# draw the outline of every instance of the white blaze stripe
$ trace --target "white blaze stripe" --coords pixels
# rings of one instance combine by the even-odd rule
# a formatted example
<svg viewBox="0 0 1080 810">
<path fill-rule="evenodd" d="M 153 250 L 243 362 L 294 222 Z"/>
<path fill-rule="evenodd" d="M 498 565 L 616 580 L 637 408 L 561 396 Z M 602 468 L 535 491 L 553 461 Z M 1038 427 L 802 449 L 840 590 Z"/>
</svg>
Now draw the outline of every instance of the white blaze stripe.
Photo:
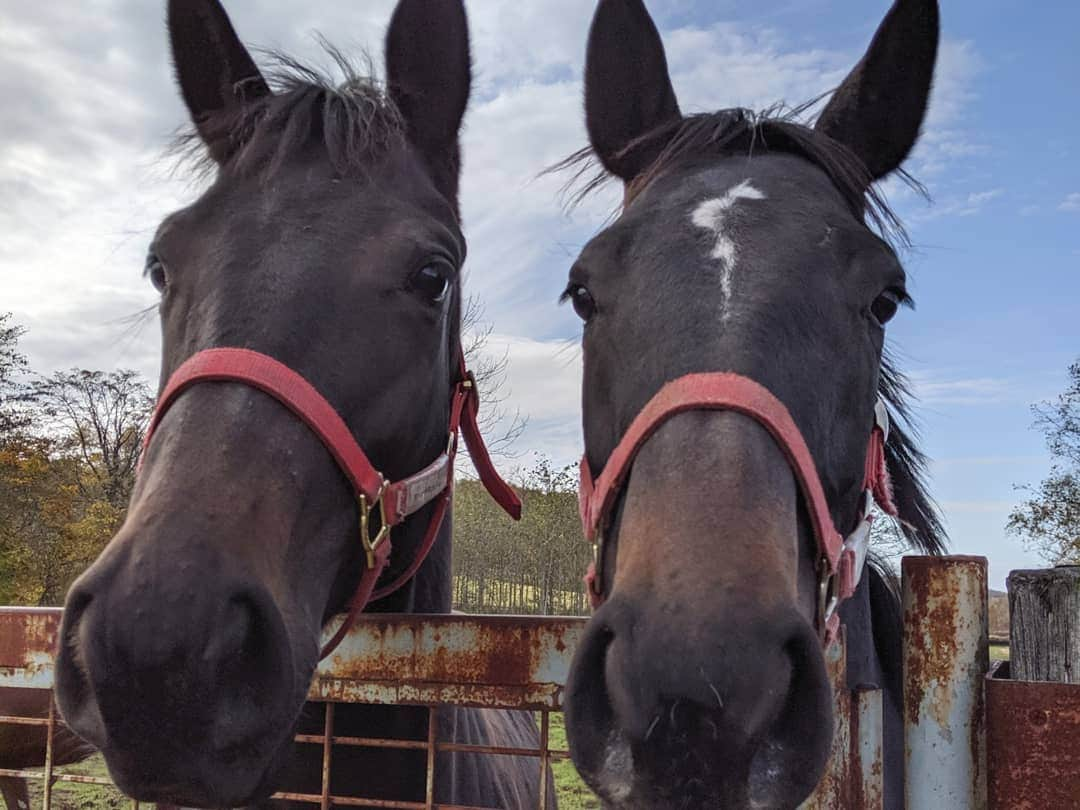
<svg viewBox="0 0 1080 810">
<path fill-rule="evenodd" d="M 730 236 L 725 233 L 725 222 L 730 211 L 739 200 L 766 200 L 766 195 L 752 185 L 748 178 L 732 188 L 721 197 L 705 200 L 696 207 L 692 215 L 692 222 L 694 226 L 711 232 L 714 237 L 714 244 L 710 255 L 721 262 L 721 286 L 726 306 L 731 296 L 732 275 L 736 262 L 736 245 Z"/>
</svg>

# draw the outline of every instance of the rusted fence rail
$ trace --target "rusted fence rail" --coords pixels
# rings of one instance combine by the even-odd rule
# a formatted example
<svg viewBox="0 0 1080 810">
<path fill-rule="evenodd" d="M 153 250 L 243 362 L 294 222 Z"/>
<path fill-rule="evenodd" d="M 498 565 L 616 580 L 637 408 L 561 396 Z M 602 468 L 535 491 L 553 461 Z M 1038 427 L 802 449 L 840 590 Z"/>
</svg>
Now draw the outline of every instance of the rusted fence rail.
<svg viewBox="0 0 1080 810">
<path fill-rule="evenodd" d="M 438 752 L 467 750 L 474 753 L 534 757 L 541 774 L 569 753 L 549 745 L 550 714 L 560 711 L 571 658 L 585 625 L 583 619 L 455 616 L 432 617 L 374 616 L 363 619 L 331 659 L 321 664 L 311 686 L 309 700 L 327 705 L 323 733 L 303 735 L 298 741 L 324 749 L 321 793 L 280 796 L 319 806 L 383 807 L 416 810 L 439 807 L 432 796 Z M 986 671 L 986 566 L 983 560 L 967 558 L 917 559 L 905 561 L 905 720 L 909 810 L 948 808 L 983 810 L 986 806 L 984 679 Z M 335 733 L 333 706 L 344 703 L 423 706 L 430 712 L 430 728 L 437 728 L 438 713 L 451 705 L 535 711 L 541 724 L 541 745 L 528 750 L 462 746 L 438 741 L 432 733 L 424 740 L 351 739 Z M 833 685 L 837 720 L 832 758 L 823 780 L 803 810 L 877 810 L 882 807 L 883 745 L 882 694 L 875 690 L 847 689 L 844 646 L 830 648 L 826 659 Z M 426 801 L 377 801 L 360 796 L 330 795 L 334 750 L 356 747 L 406 747 L 427 752 Z M 9 688 L 52 690 L 53 657 L 60 614 L 59 610 L 0 609 L 0 699 Z M 59 772 L 51 762 L 51 745 L 39 769 L 0 771 L 0 775 L 42 780 L 45 810 L 50 810 L 51 781 L 105 781 Z M 35 723 L 53 729 L 53 716 L 33 718 L 0 717 L 0 722 Z M 539 807 L 552 807 L 551 796 L 543 795 Z"/>
</svg>

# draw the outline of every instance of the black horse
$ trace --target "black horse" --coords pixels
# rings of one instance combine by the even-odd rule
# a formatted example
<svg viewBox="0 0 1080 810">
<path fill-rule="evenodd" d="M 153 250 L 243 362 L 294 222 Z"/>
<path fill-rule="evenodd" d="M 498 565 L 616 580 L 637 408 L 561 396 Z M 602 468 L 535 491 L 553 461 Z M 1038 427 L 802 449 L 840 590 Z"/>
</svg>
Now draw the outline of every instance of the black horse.
<svg viewBox="0 0 1080 810">
<path fill-rule="evenodd" d="M 446 453 L 451 389 L 459 375 L 461 272 L 466 247 L 459 225 L 459 129 L 470 92 L 470 48 L 462 0 L 400 0 L 386 39 L 387 91 L 352 72 L 339 87 L 287 59 L 269 82 L 260 72 L 216 0 L 170 0 L 168 18 L 177 79 L 195 126 L 192 140 L 215 178 L 200 199 L 165 219 L 151 244 L 146 274 L 161 293 L 162 381 L 198 352 L 223 346 L 258 351 L 298 371 L 334 406 L 377 469 L 396 482 Z M 303 711 L 324 624 L 353 595 L 365 566 L 354 491 L 316 435 L 280 403 L 249 385 L 220 381 L 195 386 L 179 397 L 156 426 L 123 528 L 68 594 L 57 666 L 58 705 L 73 729 L 102 750 L 118 787 L 136 799 L 220 808 L 263 802 L 275 789 L 319 794 L 320 749 L 292 743 L 297 730 L 320 732 L 318 709 Z M 450 755 L 440 758 L 437 801 L 512 808 L 535 806 L 540 780 L 537 760 Z M 341 750 L 335 755 L 333 793 L 395 801 L 423 802 L 425 754 L 384 748 Z M 451 532 L 447 519 L 426 562 L 409 584 L 371 609 L 388 612 L 447 613 L 451 605 Z M 457 710 L 448 714 L 438 734 L 445 740 L 536 748 L 539 738 L 531 715 Z M 426 709 L 342 706 L 336 714 L 337 735 L 427 739 Z M 383 582 L 399 576 L 416 556 L 437 505 L 433 501 L 395 529 L 393 556 Z"/>
<path fill-rule="evenodd" d="M 731 372 L 756 381 L 784 404 L 807 443 L 832 522 L 843 534 L 857 527 L 864 507 L 864 466 L 879 396 L 903 420 L 904 383 L 883 358 L 885 325 L 908 299 L 903 268 L 885 237 L 899 228 L 872 184 L 898 170 L 917 140 L 927 106 L 940 34 L 936 0 L 897 0 L 863 59 L 836 92 L 812 128 L 778 114 L 756 115 L 736 109 L 685 117 L 679 110 L 660 37 L 641 0 L 601 0 L 589 36 L 584 107 L 592 154 L 626 186 L 621 216 L 587 245 L 571 270 L 566 296 L 584 321 L 584 425 L 588 471 L 598 476 L 637 415 L 665 384 L 693 373 Z M 833 716 L 821 645 L 821 559 L 805 496 L 779 443 L 757 420 L 731 410 L 692 410 L 669 418 L 642 445 L 606 521 L 597 589 L 606 596 L 576 654 L 567 695 L 567 723 L 574 762 L 590 784 L 612 808 L 795 808 L 813 791 L 829 758 Z M 898 598 L 887 577 L 871 566 L 841 611 L 849 646 L 849 681 L 885 689 L 886 807 L 902 807 L 901 628 Z M 884 451 L 900 516 L 914 544 L 931 554 L 941 549 L 941 525 L 921 483 L 923 459 L 904 430 L 894 426 Z"/>
</svg>

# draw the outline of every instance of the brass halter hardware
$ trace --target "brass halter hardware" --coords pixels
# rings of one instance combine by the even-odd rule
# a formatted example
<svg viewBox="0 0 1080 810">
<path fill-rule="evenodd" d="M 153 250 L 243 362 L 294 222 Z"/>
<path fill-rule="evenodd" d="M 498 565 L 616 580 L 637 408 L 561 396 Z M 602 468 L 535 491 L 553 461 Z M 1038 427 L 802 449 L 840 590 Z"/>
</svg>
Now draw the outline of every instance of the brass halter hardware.
<svg viewBox="0 0 1080 810">
<path fill-rule="evenodd" d="M 367 565 L 369 569 L 373 569 L 377 566 L 376 551 L 390 537 L 391 528 L 385 518 L 383 506 L 383 499 L 388 484 L 384 480 L 374 503 L 369 506 L 366 495 L 360 493 L 358 500 L 360 519 L 360 539 L 367 558 Z M 370 537 L 370 516 L 377 511 L 380 528 L 374 537 Z"/>
</svg>

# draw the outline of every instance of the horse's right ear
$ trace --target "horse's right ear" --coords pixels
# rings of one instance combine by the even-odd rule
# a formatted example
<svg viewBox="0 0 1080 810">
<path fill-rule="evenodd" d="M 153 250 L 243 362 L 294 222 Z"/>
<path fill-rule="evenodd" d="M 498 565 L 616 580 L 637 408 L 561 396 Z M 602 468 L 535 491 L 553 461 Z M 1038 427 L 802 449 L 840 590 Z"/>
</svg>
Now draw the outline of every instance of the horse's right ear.
<svg viewBox="0 0 1080 810">
<path fill-rule="evenodd" d="M 682 118 L 669 74 L 665 51 L 657 29 L 642 0 L 600 0 L 590 29 L 585 70 L 585 105 L 587 129 L 594 152 L 608 171 L 627 182 L 632 181 L 656 159 L 666 144 L 658 141 L 648 141 L 631 146 L 636 141 L 666 123 Z"/>
<path fill-rule="evenodd" d="M 236 117 L 245 105 L 270 93 L 268 85 L 236 33 L 225 11 L 218 0 L 168 0 L 168 27 L 177 81 L 196 128 L 214 160 L 221 164 L 228 160 L 239 145 L 233 142 L 233 127 Z"/>
</svg>

